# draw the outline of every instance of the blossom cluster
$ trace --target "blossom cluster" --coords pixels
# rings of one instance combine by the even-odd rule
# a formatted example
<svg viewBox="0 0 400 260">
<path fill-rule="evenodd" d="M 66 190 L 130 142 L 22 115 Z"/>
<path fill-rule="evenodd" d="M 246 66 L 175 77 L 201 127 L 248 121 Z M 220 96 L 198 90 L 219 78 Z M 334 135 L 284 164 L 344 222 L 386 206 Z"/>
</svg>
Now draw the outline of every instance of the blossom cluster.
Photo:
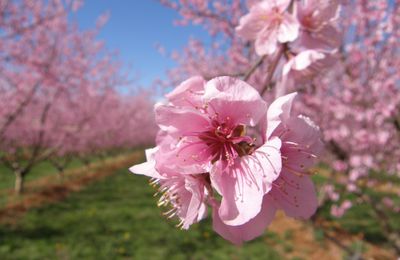
<svg viewBox="0 0 400 260">
<path fill-rule="evenodd" d="M 225 76 L 206 81 L 201 77 L 193 77 L 183 82 L 166 96 L 168 102 L 155 105 L 156 121 L 160 129 L 158 134 L 156 147 L 146 150 L 147 162 L 131 167 L 133 173 L 145 175 L 151 177 L 151 184 L 158 187 L 160 195 L 158 206 L 169 206 L 170 210 L 165 213 L 168 217 L 177 216 L 181 222 L 177 225 L 184 229 L 206 217 L 208 207 L 212 210 L 213 227 L 218 234 L 236 245 L 261 235 L 272 220 L 278 209 L 284 210 L 288 216 L 299 218 L 308 218 L 316 211 L 317 200 L 309 169 L 315 162 L 322 147 L 318 128 L 308 117 L 291 115 L 291 108 L 295 93 L 280 97 L 268 105 L 254 88 L 241 80 Z"/>
<path fill-rule="evenodd" d="M 290 0 L 278 0 L 274 1 L 261 1 L 251 6 L 249 13 L 240 18 L 236 31 L 238 35 L 245 39 L 254 41 L 255 51 L 259 56 L 268 55 L 276 55 L 277 61 L 281 62 L 282 80 L 283 88 L 293 87 L 294 83 L 309 83 L 310 79 L 319 73 L 325 68 L 332 66 L 336 59 L 335 57 L 339 46 L 341 42 L 341 36 L 336 26 L 336 22 L 340 9 L 339 1 L 319 0 L 294 1 Z"/>
</svg>

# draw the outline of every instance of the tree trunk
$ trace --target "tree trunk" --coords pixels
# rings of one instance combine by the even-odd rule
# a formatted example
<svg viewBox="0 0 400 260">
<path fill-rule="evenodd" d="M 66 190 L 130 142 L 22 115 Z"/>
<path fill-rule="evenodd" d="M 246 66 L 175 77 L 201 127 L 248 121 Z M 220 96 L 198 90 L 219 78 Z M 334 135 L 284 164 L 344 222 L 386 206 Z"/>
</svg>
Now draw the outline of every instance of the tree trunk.
<svg viewBox="0 0 400 260">
<path fill-rule="evenodd" d="M 23 193 L 24 189 L 24 176 L 22 172 L 18 170 L 15 173 L 16 178 L 15 181 L 15 192 L 17 195 L 21 195 Z"/>
<path fill-rule="evenodd" d="M 64 167 L 57 167 L 57 173 L 58 177 L 61 182 L 64 180 Z"/>
</svg>

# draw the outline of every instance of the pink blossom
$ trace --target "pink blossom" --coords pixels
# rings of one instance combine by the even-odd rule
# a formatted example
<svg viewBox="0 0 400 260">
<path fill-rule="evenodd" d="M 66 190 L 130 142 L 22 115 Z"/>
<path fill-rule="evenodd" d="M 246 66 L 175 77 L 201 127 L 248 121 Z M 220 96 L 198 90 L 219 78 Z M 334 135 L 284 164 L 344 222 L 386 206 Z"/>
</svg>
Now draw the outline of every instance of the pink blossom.
<svg viewBox="0 0 400 260">
<path fill-rule="evenodd" d="M 277 0 L 273 1 L 263 1 L 252 6 L 249 13 L 241 18 L 239 25 L 236 29 L 236 31 L 239 35 L 248 40 L 255 40 L 255 45 L 256 53 L 261 56 L 266 54 L 270 55 L 276 51 L 278 43 L 282 43 L 294 41 L 298 37 L 299 29 L 299 24 L 295 17 L 287 12 L 287 9 L 291 1 L 289 0 Z"/>
<path fill-rule="evenodd" d="M 347 211 L 348 210 L 353 206 L 352 202 L 348 200 L 346 200 L 342 202 L 342 204 L 338 207 L 337 205 L 333 205 L 331 208 L 331 215 L 337 217 L 337 218 L 341 218 Z"/>
<path fill-rule="evenodd" d="M 147 162 L 131 167 L 132 172 L 154 178 L 152 184 L 158 184 L 162 194 L 158 205 L 170 204 L 173 208 L 167 213 L 169 217 L 177 215 L 180 219 L 180 225 L 185 229 L 205 216 L 206 204 L 212 207 L 214 229 L 224 238 L 236 244 L 252 239 L 260 235 L 273 219 L 276 209 L 282 209 L 290 216 L 307 218 L 313 214 L 316 208 L 316 197 L 314 187 L 306 170 L 313 165 L 320 149 L 318 130 L 308 118 L 291 116 L 291 106 L 295 93 L 279 98 L 268 107 L 256 90 L 243 81 L 227 77 L 218 77 L 207 82 L 200 77 L 191 77 L 167 95 L 168 103 L 155 105 L 156 121 L 160 128 L 157 140 L 157 147 L 147 151 Z"/>
<path fill-rule="evenodd" d="M 297 5 L 297 17 L 300 24 L 301 25 L 300 34 L 296 44 L 298 47 L 303 48 L 330 52 L 337 48 L 340 44 L 341 40 L 341 36 L 333 23 L 337 18 L 340 8 L 339 2 L 335 0 L 325 0 L 321 1 L 313 0 L 307 0 Z"/>
<path fill-rule="evenodd" d="M 338 201 L 340 196 L 339 195 L 335 190 L 334 186 L 332 185 L 325 185 L 323 188 L 323 190 L 327 195 L 330 200 L 334 201 Z"/>
<path fill-rule="evenodd" d="M 278 176 L 281 167 L 280 152 L 280 142 L 279 138 L 273 138 L 257 147 L 253 136 L 248 135 L 248 131 L 252 130 L 266 113 L 267 105 L 253 88 L 242 81 L 227 77 L 219 77 L 204 83 L 203 90 L 199 87 L 202 81 L 197 78 L 193 78 L 180 85 L 175 91 L 168 95 L 170 103 L 166 105 L 160 105 L 156 107 L 156 120 L 162 130 L 175 139 L 174 147 L 170 151 L 169 155 L 162 155 L 168 157 L 169 162 L 179 167 L 185 172 L 191 174 L 202 172 L 209 172 L 212 185 L 222 197 L 221 206 L 219 210 L 220 217 L 225 223 L 233 225 L 240 225 L 257 215 L 261 208 L 263 195 L 271 189 L 271 184 Z"/>
</svg>

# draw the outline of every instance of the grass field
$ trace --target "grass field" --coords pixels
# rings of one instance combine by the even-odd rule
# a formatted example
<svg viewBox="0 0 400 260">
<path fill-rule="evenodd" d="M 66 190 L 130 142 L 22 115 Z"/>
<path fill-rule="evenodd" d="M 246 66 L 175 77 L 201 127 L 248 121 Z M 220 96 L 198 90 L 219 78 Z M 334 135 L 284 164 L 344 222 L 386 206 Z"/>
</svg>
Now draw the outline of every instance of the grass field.
<svg viewBox="0 0 400 260">
<path fill-rule="evenodd" d="M 319 259 L 328 249 L 332 251 L 331 243 L 324 237 L 326 230 L 315 229 L 306 231 L 302 222 L 297 220 L 285 220 L 279 217 L 278 222 L 274 222 L 264 236 L 246 244 L 242 247 L 236 247 L 225 241 L 212 231 L 210 220 L 193 225 L 189 231 L 183 231 L 176 228 L 173 221 L 165 219 L 162 215 L 163 210 L 156 207 L 157 198 L 153 197 L 155 190 L 149 186 L 147 177 L 129 174 L 127 167 L 119 164 L 114 157 L 98 163 L 96 167 L 82 169 L 83 171 L 69 177 L 92 173 L 99 177 L 100 172 L 95 169 L 101 169 L 106 172 L 114 173 L 104 166 L 108 163 L 116 163 L 116 168 L 120 169 L 110 176 L 100 180 L 91 180 L 90 184 L 79 191 L 73 190 L 66 199 L 31 209 L 15 222 L 0 225 L 0 260 L 7 259 L 312 259 L 308 256 L 314 252 L 313 259 Z M 343 218 L 335 219 L 329 214 L 329 203 L 320 209 L 319 216 L 331 223 L 327 228 L 331 233 L 338 226 L 350 233 L 350 237 L 363 234 L 365 241 L 347 239 L 347 245 L 365 248 L 366 241 L 376 244 L 379 249 L 386 246 L 382 232 L 377 222 L 371 216 L 370 206 L 365 204 L 353 207 Z M 54 169 L 48 164 L 42 164 L 32 173 L 31 180 L 55 173 Z M 129 165 L 142 156 L 141 151 L 133 157 L 120 157 Z M 327 180 L 323 175 L 315 175 L 314 180 L 318 187 Z M 383 192 L 367 191 L 375 192 L 375 196 L 390 196 L 396 200 L 395 195 Z M 57 185 L 57 178 L 53 178 L 52 182 L 44 183 L 45 187 Z M 394 215 L 393 220 L 400 229 L 400 216 Z M 329 259 L 340 259 L 347 255 L 339 249 L 332 248 L 339 251 L 339 258 Z M 307 231 L 312 243 L 303 241 L 306 235 Z M 75 169 L 79 164 L 69 166 Z M 35 192 L 34 188 L 28 192 Z M 11 214 L 12 219 L 16 218 Z"/>
<path fill-rule="evenodd" d="M 272 235 L 268 233 L 263 237 L 251 242 L 240 248 L 233 246 L 216 235 L 211 229 L 211 222 L 207 221 L 194 225 L 189 232 L 180 230 L 174 227 L 174 223 L 160 216 L 162 211 L 155 206 L 154 190 L 148 185 L 146 178 L 129 174 L 124 168 L 114 175 L 103 180 L 92 184 L 82 191 L 73 194 L 67 199 L 58 203 L 31 210 L 19 221 L 17 226 L 0 226 L 0 253 L 1 259 L 282 259 L 264 240 Z"/>
</svg>

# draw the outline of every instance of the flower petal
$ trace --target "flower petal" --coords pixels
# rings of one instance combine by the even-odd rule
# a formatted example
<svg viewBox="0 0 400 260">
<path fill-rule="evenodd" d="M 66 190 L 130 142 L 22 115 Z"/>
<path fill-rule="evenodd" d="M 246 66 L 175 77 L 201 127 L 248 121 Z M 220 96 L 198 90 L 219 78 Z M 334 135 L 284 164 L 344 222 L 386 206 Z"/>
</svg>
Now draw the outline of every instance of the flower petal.
<svg viewBox="0 0 400 260">
<path fill-rule="evenodd" d="M 298 176 L 283 169 L 279 179 L 276 182 L 270 193 L 274 199 L 278 207 L 284 210 L 287 216 L 298 218 L 302 218 L 307 219 L 313 215 L 316 211 L 318 204 L 315 188 L 313 182 L 309 176 Z"/>
<path fill-rule="evenodd" d="M 184 186 L 185 188 L 185 192 L 180 194 L 180 202 L 182 206 L 178 214 L 183 221 L 182 229 L 188 229 L 191 224 L 195 223 L 200 220 L 201 220 L 204 215 L 205 206 L 204 203 L 204 185 L 199 181 L 195 178 L 190 176 L 185 176 L 185 182 Z"/>
<path fill-rule="evenodd" d="M 225 224 L 235 226 L 241 225 L 247 222 L 258 214 L 261 209 L 262 199 L 265 193 L 271 190 L 273 181 L 278 178 L 281 168 L 280 142 L 279 138 L 274 138 L 255 151 L 252 155 L 244 156 L 236 160 L 235 165 L 228 167 L 224 167 L 223 163 L 218 162 L 212 169 L 210 175 L 212 184 L 221 195 L 222 197 L 221 205 L 219 209 L 220 218 Z"/>
<path fill-rule="evenodd" d="M 137 174 L 144 175 L 154 178 L 163 179 L 164 177 L 162 176 L 156 171 L 155 166 L 156 162 L 154 159 L 155 154 L 158 150 L 158 146 L 154 148 L 148 149 L 145 150 L 146 156 L 147 161 L 143 163 L 135 165 L 129 168 L 129 170 L 133 173 Z"/>
<path fill-rule="evenodd" d="M 253 239 L 263 234 L 266 228 L 272 221 L 276 212 L 276 208 L 273 201 L 269 195 L 265 195 L 263 201 L 261 211 L 252 219 L 243 225 L 235 226 L 226 225 L 221 219 L 216 208 L 214 208 L 213 213 L 213 227 L 215 231 L 225 239 L 237 245 L 241 245 L 244 241 L 248 241 Z"/>
<path fill-rule="evenodd" d="M 287 120 L 290 116 L 291 108 L 293 100 L 297 94 L 296 92 L 289 94 L 278 98 L 269 106 L 267 114 L 268 125 L 267 126 L 267 138 L 269 138 L 276 128 L 280 125 L 282 121 Z"/>
<path fill-rule="evenodd" d="M 202 106 L 201 97 L 204 91 L 205 80 L 200 76 L 194 76 L 183 82 L 178 86 L 171 92 L 166 95 L 166 96 L 171 103 L 176 106 L 181 106 L 194 108 Z"/>
<path fill-rule="evenodd" d="M 278 28 L 274 26 L 267 26 L 260 31 L 256 39 L 255 43 L 255 47 L 256 53 L 260 56 L 273 54 L 277 49 L 277 44 L 278 44 L 277 40 Z"/>
<path fill-rule="evenodd" d="M 317 156 L 321 153 L 323 146 L 319 129 L 314 124 L 311 120 L 303 116 L 299 116 L 297 117 L 293 117 L 286 121 L 284 127 L 279 127 L 273 135 L 283 135 L 282 138 L 283 144 L 281 150 L 282 154 L 287 158 L 284 162 L 284 166 L 292 171 L 292 172 L 303 173 L 317 162 Z"/>
<path fill-rule="evenodd" d="M 224 168 L 222 163 L 217 162 L 218 166 L 213 168 L 210 174 L 212 186 L 216 188 L 218 192 L 222 195 L 221 205 L 219 209 L 219 216 L 224 223 L 230 225 L 241 225 L 247 222 L 258 214 L 261 209 L 262 199 L 264 194 L 262 182 L 262 175 L 258 172 L 251 173 L 249 169 L 242 164 L 240 160 L 237 160 L 236 165 Z"/>
<path fill-rule="evenodd" d="M 231 77 L 218 77 L 208 81 L 205 87 L 204 101 L 209 104 L 209 112 L 216 115 L 222 121 L 228 121 L 235 125 L 242 124 L 255 126 L 267 110 L 267 103 L 262 99 L 257 90 L 245 82 Z"/>
<path fill-rule="evenodd" d="M 278 41 L 282 43 L 295 41 L 294 40 L 299 36 L 299 31 L 300 25 L 296 18 L 293 16 L 289 14 L 284 14 L 284 18 L 282 22 L 279 27 L 277 35 L 278 39 Z"/>
<path fill-rule="evenodd" d="M 182 108 L 166 105 L 157 105 L 155 109 L 156 117 L 156 122 L 162 130 L 168 132 L 168 134 L 172 135 L 176 137 L 193 134 L 195 132 L 200 132 L 206 130 L 209 125 L 209 120 L 197 110 Z"/>
</svg>

